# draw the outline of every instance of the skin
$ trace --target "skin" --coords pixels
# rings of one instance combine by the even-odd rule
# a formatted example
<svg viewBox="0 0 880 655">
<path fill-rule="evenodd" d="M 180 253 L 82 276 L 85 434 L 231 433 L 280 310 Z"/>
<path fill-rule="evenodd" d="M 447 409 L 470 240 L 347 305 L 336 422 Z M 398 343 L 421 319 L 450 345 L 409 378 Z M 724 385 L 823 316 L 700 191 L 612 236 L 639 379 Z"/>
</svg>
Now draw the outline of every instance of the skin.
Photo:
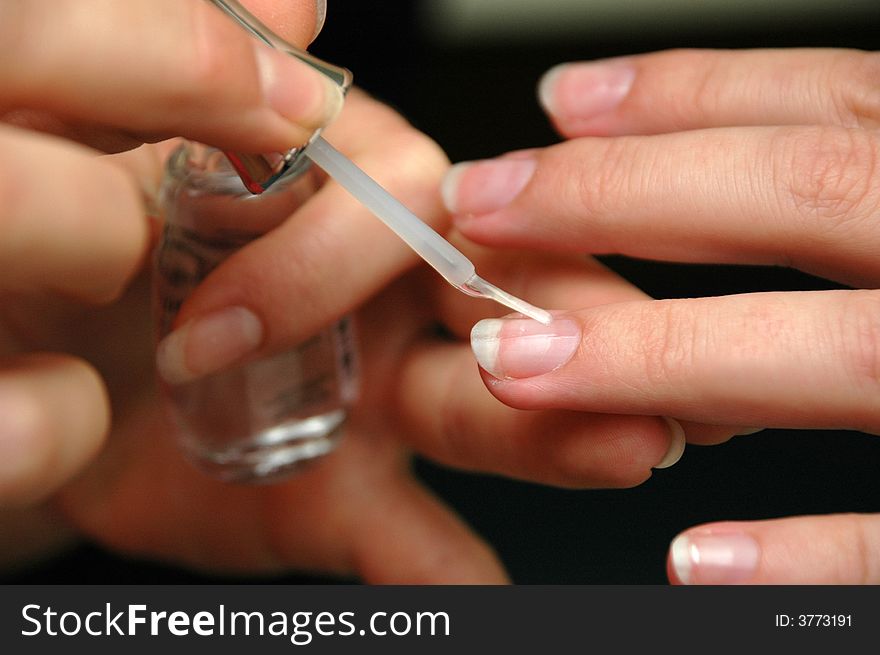
<svg viewBox="0 0 880 655">
<path fill-rule="evenodd" d="M 413 449 L 450 465 L 572 487 L 632 486 L 646 479 L 671 446 L 666 422 L 655 417 L 548 411 L 524 413 L 501 404 L 485 390 L 466 340 L 471 324 L 500 310 L 454 293 L 433 274 L 417 267 L 412 253 L 331 181 L 283 225 L 240 251 L 211 274 L 181 309 L 177 325 L 246 301 L 266 333 L 258 355 L 296 344 L 341 314 L 357 313 L 366 384 L 340 449 L 300 476 L 273 486 L 232 486 L 206 477 L 184 461 L 174 444 L 156 392 L 146 262 L 156 234 L 155 195 L 164 159 L 178 136 L 236 149 L 283 150 L 336 113 L 308 68 L 275 60 L 277 87 L 259 85 L 267 54 L 203 0 L 78 0 L 21 2 L 0 1 L 0 47 L 16 48 L 17 58 L 0 57 L 0 181 L 0 267 L 13 273 L 0 279 L 0 526 L 2 563 L 9 568 L 40 560 L 84 538 L 123 553 L 207 571 L 254 574 L 301 570 L 356 576 L 371 583 L 506 582 L 506 575 L 494 551 L 409 473 Z M 449 231 L 438 184 L 449 163 L 438 147 L 392 111 L 355 89 L 325 134 L 332 142 L 438 230 Z M 449 233 L 491 280 L 549 306 L 589 306 L 630 287 L 581 257 L 510 256 L 467 244 L 454 233 Z M 265 0 L 249 4 L 290 41 L 304 47 L 315 31 L 314 5 Z M 289 311 L 291 298 L 307 298 L 296 315 Z M 101 18 L 80 29 L 83 15 Z"/>
<path fill-rule="evenodd" d="M 456 212 L 456 228 L 484 246 L 566 252 L 615 253 L 668 261 L 788 265 L 854 286 L 848 291 L 750 294 L 729 297 L 663 301 L 637 299 L 628 291 L 606 299 L 607 304 L 570 311 L 564 318 L 574 323 L 580 339 L 570 358 L 552 372 L 504 380 L 483 372 L 490 393 L 515 408 L 667 415 L 688 421 L 759 427 L 852 429 L 880 434 L 880 405 L 877 400 L 877 290 L 880 274 L 872 245 L 878 240 L 880 126 L 880 55 L 840 50 L 674 51 L 623 58 L 604 63 L 629 85 L 612 101 L 574 106 L 571 78 L 554 89 L 541 88 L 545 107 L 565 141 L 545 149 L 509 154 L 500 160 L 530 160 L 535 168 L 527 180 L 504 189 L 509 201 L 493 207 L 484 194 L 494 164 L 482 162 L 457 170 L 446 195 Z M 685 535 L 745 534 L 758 552 L 752 569 L 737 572 L 736 581 L 750 583 L 880 583 L 880 515 L 841 515 L 698 526 Z M 691 581 L 727 582 L 699 573 Z M 670 555 L 670 580 L 684 582 L 675 570 Z"/>
</svg>

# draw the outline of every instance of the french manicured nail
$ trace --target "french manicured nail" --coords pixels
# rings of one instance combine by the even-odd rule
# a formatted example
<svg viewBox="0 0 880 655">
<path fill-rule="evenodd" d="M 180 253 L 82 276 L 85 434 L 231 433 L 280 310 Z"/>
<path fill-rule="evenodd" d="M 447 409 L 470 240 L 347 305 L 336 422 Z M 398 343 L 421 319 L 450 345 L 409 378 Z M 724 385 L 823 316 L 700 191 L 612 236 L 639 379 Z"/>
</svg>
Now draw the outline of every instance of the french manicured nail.
<svg viewBox="0 0 880 655">
<path fill-rule="evenodd" d="M 341 111 L 344 101 L 342 89 L 327 77 L 292 56 L 259 43 L 255 43 L 254 48 L 259 71 L 262 92 L 269 106 L 285 118 L 299 126 L 308 129 L 324 126 L 333 120 Z"/>
<path fill-rule="evenodd" d="M 635 77 L 635 69 L 625 63 L 617 62 L 597 62 L 593 63 L 571 63 L 558 65 L 545 73 L 538 85 L 538 95 L 540 103 L 548 114 L 560 119 L 566 120 L 586 121 L 608 112 L 618 106 L 629 93 Z"/>
<path fill-rule="evenodd" d="M 483 319 L 475 325 L 471 333 L 471 344 L 475 357 L 482 368 L 498 379 L 518 379 L 532 377 L 548 373 L 566 364 L 576 352 L 581 340 L 580 328 L 577 323 L 569 319 L 554 320 L 549 327 L 525 318 Z"/>
<path fill-rule="evenodd" d="M 738 532 L 719 533 L 691 531 L 677 536 L 670 546 L 672 566 L 678 579 L 684 584 L 733 584 L 747 582 L 755 575 L 760 559 L 760 546 L 749 534 Z"/>
<path fill-rule="evenodd" d="M 441 186 L 442 197 L 447 208 L 451 213 L 477 215 L 492 213 L 506 206 L 520 193 L 530 180 L 536 168 L 536 161 L 531 158 L 507 158 L 500 159 L 458 163 L 447 172 Z"/>
<path fill-rule="evenodd" d="M 669 428 L 672 437 L 669 448 L 660 462 L 653 467 L 656 469 L 663 469 L 671 467 L 680 460 L 684 452 L 686 444 L 686 438 L 684 430 L 679 422 L 669 417 L 663 417 Z"/>
<path fill-rule="evenodd" d="M 232 307 L 194 320 L 185 324 L 165 337 L 158 346 L 156 363 L 160 376 L 170 384 L 181 384 L 220 370 L 244 357 L 258 348 L 263 339 L 263 329 L 260 320 L 249 310 L 243 307 Z"/>
</svg>

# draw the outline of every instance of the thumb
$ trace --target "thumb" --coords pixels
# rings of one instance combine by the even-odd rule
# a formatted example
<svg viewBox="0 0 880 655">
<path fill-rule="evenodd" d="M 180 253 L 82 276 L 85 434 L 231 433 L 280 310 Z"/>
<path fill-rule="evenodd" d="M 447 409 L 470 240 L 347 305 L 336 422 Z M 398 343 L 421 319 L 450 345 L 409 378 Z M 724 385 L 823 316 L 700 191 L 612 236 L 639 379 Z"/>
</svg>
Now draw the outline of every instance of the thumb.
<svg viewBox="0 0 880 655">
<path fill-rule="evenodd" d="M 667 561 L 667 571 L 672 584 L 880 584 L 880 514 L 842 514 L 829 516 L 810 516 L 751 522 L 727 522 L 704 525 L 683 532 L 672 541 Z"/>
</svg>

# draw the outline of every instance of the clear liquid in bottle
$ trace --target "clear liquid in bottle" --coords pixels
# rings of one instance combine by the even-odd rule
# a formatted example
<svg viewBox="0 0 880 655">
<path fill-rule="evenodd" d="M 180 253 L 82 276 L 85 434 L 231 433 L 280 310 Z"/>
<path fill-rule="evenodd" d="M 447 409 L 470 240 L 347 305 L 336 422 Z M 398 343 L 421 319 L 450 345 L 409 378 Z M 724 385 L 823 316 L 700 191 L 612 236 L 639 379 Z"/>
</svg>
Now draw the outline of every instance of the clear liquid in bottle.
<svg viewBox="0 0 880 655">
<path fill-rule="evenodd" d="M 357 360 L 352 320 L 346 317 L 292 349 L 222 370 L 191 382 L 175 385 L 160 383 L 184 453 L 202 469 L 221 479 L 232 481 L 273 481 L 297 472 L 303 465 L 332 451 L 339 440 L 349 409 L 357 394 Z M 160 200 L 165 227 L 154 258 L 154 301 L 159 339 L 169 333 L 181 305 L 203 279 L 230 255 L 284 221 L 313 193 L 317 185 L 307 165 L 259 196 L 247 194 L 240 180 L 219 152 L 196 144 L 185 144 L 170 158 Z"/>
</svg>

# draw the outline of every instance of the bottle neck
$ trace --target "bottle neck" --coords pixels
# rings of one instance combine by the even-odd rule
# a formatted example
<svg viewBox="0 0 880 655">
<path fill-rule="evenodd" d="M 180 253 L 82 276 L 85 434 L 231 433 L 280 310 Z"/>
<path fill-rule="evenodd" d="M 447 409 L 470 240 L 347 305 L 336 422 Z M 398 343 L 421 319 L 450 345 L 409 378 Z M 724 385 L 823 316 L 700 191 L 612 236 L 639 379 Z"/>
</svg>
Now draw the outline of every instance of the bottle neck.
<svg viewBox="0 0 880 655">
<path fill-rule="evenodd" d="M 160 203 L 164 221 L 201 233 L 238 233 L 258 236 L 272 229 L 287 219 L 311 197 L 318 188 L 318 176 L 306 160 L 293 169 L 267 191 L 256 196 L 246 190 L 240 178 L 222 152 L 215 148 L 196 143 L 184 141 L 167 162 L 160 197 Z"/>
</svg>

